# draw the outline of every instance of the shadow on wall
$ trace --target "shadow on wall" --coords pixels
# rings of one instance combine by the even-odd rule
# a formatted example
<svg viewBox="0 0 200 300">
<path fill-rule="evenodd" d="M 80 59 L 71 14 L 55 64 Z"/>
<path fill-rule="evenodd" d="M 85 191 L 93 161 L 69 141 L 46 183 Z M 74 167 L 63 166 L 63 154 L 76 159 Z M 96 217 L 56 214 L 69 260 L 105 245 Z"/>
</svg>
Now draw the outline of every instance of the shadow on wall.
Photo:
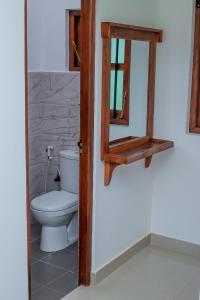
<svg viewBox="0 0 200 300">
<path fill-rule="evenodd" d="M 52 159 L 50 162 L 47 181 L 47 191 L 57 190 L 60 188 L 59 183 L 54 181 L 57 175 L 57 169 L 59 166 L 59 151 L 70 149 L 72 150 L 77 149 L 77 143 L 79 139 L 80 131 L 80 77 L 79 73 L 49 73 L 35 72 L 33 73 L 29 73 L 29 154 L 30 190 L 30 196 L 31 200 L 45 192 L 45 177 L 47 173 L 48 163 L 46 149 L 49 145 L 53 145 L 54 149 L 52 153 Z"/>
</svg>

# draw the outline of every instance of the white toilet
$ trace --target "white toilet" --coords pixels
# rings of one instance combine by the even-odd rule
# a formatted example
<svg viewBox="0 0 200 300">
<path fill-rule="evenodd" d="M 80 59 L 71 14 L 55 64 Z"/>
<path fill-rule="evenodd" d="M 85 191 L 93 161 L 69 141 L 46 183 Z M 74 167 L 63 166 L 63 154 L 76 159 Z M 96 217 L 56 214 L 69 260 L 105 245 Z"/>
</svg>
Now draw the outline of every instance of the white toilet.
<svg viewBox="0 0 200 300">
<path fill-rule="evenodd" d="M 69 150 L 60 152 L 60 164 L 61 186 L 61 191 L 54 191 L 38 197 L 32 200 L 31 205 L 31 211 L 34 217 L 42 226 L 41 240 L 40 247 L 42 251 L 51 252 L 62 250 L 74 243 L 78 240 L 78 210 L 79 194 L 78 196 L 79 188 L 79 156 L 78 152 Z"/>
</svg>

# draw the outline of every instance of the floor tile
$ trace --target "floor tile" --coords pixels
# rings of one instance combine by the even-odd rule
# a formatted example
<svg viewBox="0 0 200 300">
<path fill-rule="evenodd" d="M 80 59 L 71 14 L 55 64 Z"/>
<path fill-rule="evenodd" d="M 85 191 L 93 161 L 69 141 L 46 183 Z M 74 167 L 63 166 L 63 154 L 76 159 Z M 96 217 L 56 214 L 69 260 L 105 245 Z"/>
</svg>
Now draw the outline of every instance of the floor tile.
<svg viewBox="0 0 200 300">
<path fill-rule="evenodd" d="M 150 247 L 148 247 L 136 255 L 125 264 L 99 284 L 95 286 L 87 288 L 80 287 L 62 299 L 69 300 L 199 300 L 200 278 L 200 270 L 198 262 L 195 267 L 194 258 L 187 256 L 180 256 L 176 253 Z"/>
<path fill-rule="evenodd" d="M 50 265 L 43 262 L 39 262 L 35 264 L 33 264 L 31 269 L 32 273 L 32 281 L 40 284 L 45 285 L 55 280 L 59 277 L 63 275 L 64 275 L 65 271 L 61 269 L 56 268 L 56 267 Z"/>
<path fill-rule="evenodd" d="M 42 289 L 36 293 L 32 296 L 32 300 L 61 300 L 59 299 L 63 298 L 63 294 L 57 292 L 53 290 L 49 289 L 45 287 L 45 288 Z"/>
<path fill-rule="evenodd" d="M 200 272 L 186 285 L 176 297 L 174 297 L 174 300 L 200 300 Z"/>
<path fill-rule="evenodd" d="M 78 250 L 78 243 L 79 242 L 75 243 L 68 247 L 67 250 L 75 252 L 79 251 Z"/>
<path fill-rule="evenodd" d="M 48 253 L 40 250 L 40 241 L 38 240 L 31 243 L 31 258 L 32 256 L 35 260 L 36 259 L 40 260 L 49 256 L 53 254 L 52 253 Z"/>
<path fill-rule="evenodd" d="M 133 271 L 129 269 L 128 264 L 124 265 L 124 272 L 125 278 L 130 281 L 133 280 L 136 284 L 138 281 L 138 284 L 142 283 L 151 289 L 158 289 L 169 294 L 176 295 L 177 292 L 184 288 L 187 283 L 190 282 L 194 275 L 198 272 L 199 268 L 189 264 L 178 261 L 172 257 L 167 257 L 160 252 L 160 256 L 158 253 L 155 253 L 149 249 L 147 249 L 141 253 L 137 256 L 138 260 L 137 262 L 136 259 L 129 262 L 134 270 L 131 279 L 129 273 Z M 114 274 L 114 278 L 118 281 L 118 274 Z"/>
<path fill-rule="evenodd" d="M 42 288 L 44 287 L 44 286 L 38 283 L 32 281 L 31 286 L 32 296 L 34 294 Z"/>
<path fill-rule="evenodd" d="M 31 224 L 31 231 L 30 229 L 31 235 L 31 242 L 36 241 L 34 240 L 38 240 L 40 239 L 41 231 L 41 225 L 37 223 L 33 224 Z"/>
<path fill-rule="evenodd" d="M 78 257 L 77 253 L 68 251 L 69 250 L 64 250 L 62 251 L 56 252 L 50 256 L 44 259 L 43 260 L 43 261 L 59 267 L 65 270 L 66 271 L 74 270 L 78 264 Z"/>
<path fill-rule="evenodd" d="M 49 285 L 47 286 L 57 291 L 64 293 L 66 295 L 72 291 L 76 288 L 78 287 L 78 278 L 77 274 L 69 272 L 63 276 L 55 281 L 53 282 Z"/>
<path fill-rule="evenodd" d="M 31 258 L 31 265 L 36 264 L 34 263 L 38 262 L 38 259 L 36 259 L 32 257 Z"/>
<path fill-rule="evenodd" d="M 75 267 L 71 269 L 71 272 L 78 274 L 79 270 L 79 266 L 77 264 Z"/>
</svg>

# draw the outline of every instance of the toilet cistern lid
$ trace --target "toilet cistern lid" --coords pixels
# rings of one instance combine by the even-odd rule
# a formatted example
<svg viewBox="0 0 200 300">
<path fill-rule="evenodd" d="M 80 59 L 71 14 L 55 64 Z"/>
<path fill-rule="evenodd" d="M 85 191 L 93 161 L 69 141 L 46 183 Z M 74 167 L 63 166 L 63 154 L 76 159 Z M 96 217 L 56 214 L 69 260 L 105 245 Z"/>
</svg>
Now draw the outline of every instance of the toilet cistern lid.
<svg viewBox="0 0 200 300">
<path fill-rule="evenodd" d="M 66 191 L 54 191 L 40 196 L 32 200 L 31 204 L 31 208 L 35 210 L 49 212 L 54 212 L 72 208 L 78 204 L 78 195 L 65 192 Z"/>
</svg>

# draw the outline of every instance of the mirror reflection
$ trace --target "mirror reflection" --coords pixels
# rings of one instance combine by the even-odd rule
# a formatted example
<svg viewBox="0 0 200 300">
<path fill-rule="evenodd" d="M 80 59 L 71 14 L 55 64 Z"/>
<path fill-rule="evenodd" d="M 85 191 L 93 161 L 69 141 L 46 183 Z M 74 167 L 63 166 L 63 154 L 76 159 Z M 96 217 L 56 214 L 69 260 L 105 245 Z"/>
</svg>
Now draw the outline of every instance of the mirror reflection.
<svg viewBox="0 0 200 300">
<path fill-rule="evenodd" d="M 149 42 L 133 41 L 121 39 L 117 39 L 111 38 L 111 64 L 110 87 L 110 141 L 129 136 L 141 137 L 146 136 L 147 101 L 148 85 L 149 55 Z"/>
<path fill-rule="evenodd" d="M 111 86 L 110 91 L 110 124 L 129 125 L 129 105 L 130 77 L 131 45 L 131 41 L 121 39 L 111 38 L 111 69 L 110 82 Z"/>
</svg>

